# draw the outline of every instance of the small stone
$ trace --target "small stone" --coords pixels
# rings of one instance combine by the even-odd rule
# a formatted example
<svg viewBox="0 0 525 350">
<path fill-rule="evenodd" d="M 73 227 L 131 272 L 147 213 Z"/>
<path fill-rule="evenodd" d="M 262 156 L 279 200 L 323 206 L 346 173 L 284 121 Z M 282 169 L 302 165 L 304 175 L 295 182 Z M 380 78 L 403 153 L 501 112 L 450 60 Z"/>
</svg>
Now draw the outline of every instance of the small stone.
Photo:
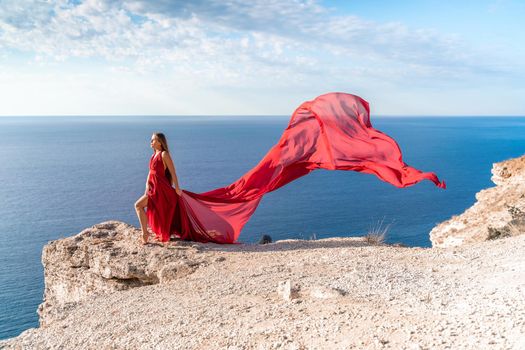
<svg viewBox="0 0 525 350">
<path fill-rule="evenodd" d="M 277 291 L 280 296 L 285 300 L 287 301 L 291 301 L 296 298 L 298 297 L 297 289 L 292 286 L 292 284 L 290 280 L 286 280 L 284 281 L 280 281 L 278 285 Z"/>
<path fill-rule="evenodd" d="M 261 238 L 258 243 L 261 244 L 265 244 L 272 243 L 272 239 L 270 235 L 264 234 Z"/>
</svg>

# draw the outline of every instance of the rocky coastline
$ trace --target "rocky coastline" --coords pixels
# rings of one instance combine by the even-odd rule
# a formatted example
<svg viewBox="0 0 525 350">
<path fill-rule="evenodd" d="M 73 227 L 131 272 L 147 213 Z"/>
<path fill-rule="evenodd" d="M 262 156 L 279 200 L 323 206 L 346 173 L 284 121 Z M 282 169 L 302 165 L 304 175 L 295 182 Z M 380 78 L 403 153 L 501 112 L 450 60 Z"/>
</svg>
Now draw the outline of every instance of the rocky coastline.
<svg viewBox="0 0 525 350">
<path fill-rule="evenodd" d="M 45 295 L 39 309 L 40 327 L 26 330 L 17 337 L 0 341 L 0 348 L 13 349 L 364 349 L 525 349 L 525 253 L 524 217 L 525 207 L 525 157 L 494 164 L 492 178 L 497 186 L 478 192 L 476 204 L 465 212 L 437 226 L 431 231 L 432 248 L 406 247 L 372 243 L 364 238 L 335 238 L 312 240 L 283 240 L 266 244 L 223 245 L 178 241 L 165 246 L 157 242 L 144 246 L 138 244 L 139 229 L 124 222 L 107 221 L 86 229 L 74 236 L 50 242 L 45 246 L 42 257 L 45 274 Z"/>
<path fill-rule="evenodd" d="M 520 157 L 493 164 L 491 181 L 497 186 L 482 190 L 476 194 L 476 203 L 462 214 L 454 216 L 450 219 L 441 223 L 432 229 L 430 233 L 430 238 L 433 247 L 451 247 L 469 243 L 513 236 L 525 233 L 525 156 Z"/>
</svg>

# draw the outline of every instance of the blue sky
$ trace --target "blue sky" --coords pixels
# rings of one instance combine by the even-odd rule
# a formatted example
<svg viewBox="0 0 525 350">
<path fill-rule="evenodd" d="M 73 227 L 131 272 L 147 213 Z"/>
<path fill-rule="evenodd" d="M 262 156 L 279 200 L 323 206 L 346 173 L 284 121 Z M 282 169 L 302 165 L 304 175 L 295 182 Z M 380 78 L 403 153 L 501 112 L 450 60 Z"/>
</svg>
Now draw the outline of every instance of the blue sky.
<svg viewBox="0 0 525 350">
<path fill-rule="evenodd" d="M 521 18 L 525 11 L 525 1 L 279 1 L 275 0 L 187 1 L 106 0 L 94 1 L 0 1 L 0 115 L 193 115 L 290 115 L 301 102 L 331 91 L 342 91 L 358 95 L 369 101 L 373 115 L 525 115 L 525 27 Z"/>
</svg>

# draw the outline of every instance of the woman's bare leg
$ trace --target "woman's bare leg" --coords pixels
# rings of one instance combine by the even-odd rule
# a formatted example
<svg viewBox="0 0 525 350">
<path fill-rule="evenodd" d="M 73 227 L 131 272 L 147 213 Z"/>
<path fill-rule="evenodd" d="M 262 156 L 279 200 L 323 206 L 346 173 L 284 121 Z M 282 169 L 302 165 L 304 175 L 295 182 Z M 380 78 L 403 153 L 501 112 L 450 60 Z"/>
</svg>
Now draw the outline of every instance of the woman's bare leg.
<svg viewBox="0 0 525 350">
<path fill-rule="evenodd" d="M 135 209 L 141 226 L 142 234 L 142 243 L 145 244 L 149 241 L 148 240 L 149 233 L 147 229 L 147 216 L 145 211 L 144 208 L 147 207 L 148 199 L 147 195 L 143 195 L 136 201 L 135 205 Z"/>
</svg>

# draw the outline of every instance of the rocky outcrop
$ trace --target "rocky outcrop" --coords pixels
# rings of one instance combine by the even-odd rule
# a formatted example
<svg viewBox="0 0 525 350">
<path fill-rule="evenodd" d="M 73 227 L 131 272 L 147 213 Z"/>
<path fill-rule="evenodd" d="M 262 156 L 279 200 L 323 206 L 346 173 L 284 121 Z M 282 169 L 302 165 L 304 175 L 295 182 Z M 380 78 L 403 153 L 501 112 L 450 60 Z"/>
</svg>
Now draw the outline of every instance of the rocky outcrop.
<svg viewBox="0 0 525 350">
<path fill-rule="evenodd" d="M 107 221 L 84 230 L 75 236 L 50 242 L 43 249 L 42 262 L 44 266 L 45 284 L 44 301 L 39 307 L 40 325 L 44 326 L 67 315 L 67 311 L 83 300 L 99 295 L 148 285 L 167 283 L 192 273 L 198 266 L 209 263 L 199 258 L 199 247 L 189 242 L 180 241 L 177 246 L 164 246 L 159 243 L 151 243 L 146 246 L 138 245 L 139 230 L 128 224 L 117 221 Z"/>
<path fill-rule="evenodd" d="M 412 248 L 369 244 L 360 238 L 334 238 L 314 240 L 285 240 L 264 244 L 221 245 L 179 241 L 163 246 L 159 243 L 143 246 L 138 243 L 139 229 L 121 222 L 111 221 L 93 226 L 72 237 L 51 242 L 45 247 L 43 259 L 45 270 L 45 301 L 41 307 L 41 327 L 26 330 L 16 338 L 0 341 L 0 349 L 290 349 L 523 349 L 525 326 L 525 235 L 447 249 Z"/>
<path fill-rule="evenodd" d="M 433 247 L 449 247 L 463 244 L 513 236 L 525 233 L 525 156 L 493 164 L 491 179 L 497 186 L 482 190 L 476 194 L 477 202 L 463 213 L 435 226 L 430 233 L 430 237 Z"/>
</svg>

